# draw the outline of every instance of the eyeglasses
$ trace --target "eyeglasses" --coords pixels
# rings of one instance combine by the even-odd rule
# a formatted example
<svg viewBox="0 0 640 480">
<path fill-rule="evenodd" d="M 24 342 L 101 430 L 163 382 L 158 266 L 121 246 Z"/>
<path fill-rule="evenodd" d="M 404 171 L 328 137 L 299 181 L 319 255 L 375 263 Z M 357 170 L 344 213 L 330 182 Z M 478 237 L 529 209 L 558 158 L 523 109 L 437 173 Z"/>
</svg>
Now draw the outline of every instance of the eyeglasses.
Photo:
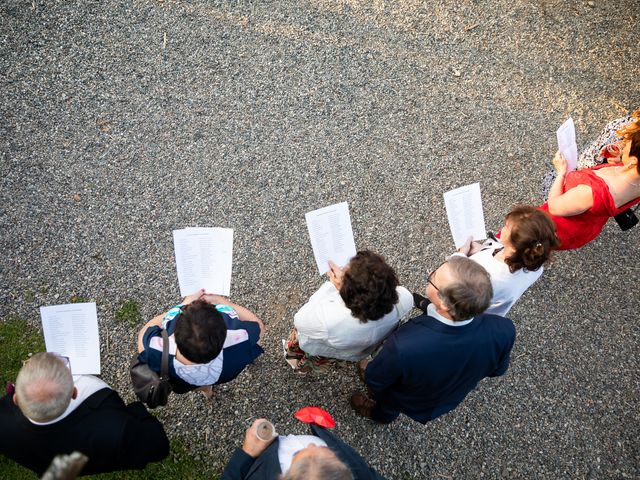
<svg viewBox="0 0 640 480">
<path fill-rule="evenodd" d="M 427 283 L 431 284 L 432 287 L 436 289 L 436 292 L 440 293 L 440 290 L 437 286 L 436 288 L 436 284 L 431 281 L 431 277 L 433 277 L 433 276 L 440 267 L 438 267 L 432 272 L 431 272 L 427 278 Z"/>
<path fill-rule="evenodd" d="M 432 278 L 436 272 L 442 265 L 443 264 L 441 264 L 428 275 L 427 279 L 427 283 L 433 286 L 437 292 L 440 292 L 440 289 L 433 283 Z"/>
</svg>

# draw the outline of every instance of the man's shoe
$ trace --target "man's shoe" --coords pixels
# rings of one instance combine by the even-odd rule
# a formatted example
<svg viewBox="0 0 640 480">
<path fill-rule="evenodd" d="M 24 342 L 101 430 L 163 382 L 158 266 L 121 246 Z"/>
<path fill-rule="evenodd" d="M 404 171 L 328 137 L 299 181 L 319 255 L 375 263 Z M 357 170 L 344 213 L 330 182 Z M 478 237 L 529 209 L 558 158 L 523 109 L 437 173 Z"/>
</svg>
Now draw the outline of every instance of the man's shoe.
<svg viewBox="0 0 640 480">
<path fill-rule="evenodd" d="M 350 402 L 351 406 L 358 415 L 367 418 L 371 418 L 371 414 L 374 406 L 375 406 L 375 402 L 362 393 L 357 392 L 352 394 L 350 398 Z"/>
<path fill-rule="evenodd" d="M 417 293 L 413 292 L 412 294 L 414 302 L 414 306 L 424 312 L 426 312 L 428 306 L 431 302 L 425 297 Z"/>
</svg>

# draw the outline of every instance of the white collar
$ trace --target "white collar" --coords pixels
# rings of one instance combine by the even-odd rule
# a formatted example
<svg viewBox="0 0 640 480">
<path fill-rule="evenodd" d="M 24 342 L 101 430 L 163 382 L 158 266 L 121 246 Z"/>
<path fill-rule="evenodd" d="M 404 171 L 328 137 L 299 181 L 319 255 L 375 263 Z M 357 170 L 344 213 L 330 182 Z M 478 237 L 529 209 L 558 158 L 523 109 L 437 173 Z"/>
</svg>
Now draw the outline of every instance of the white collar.
<svg viewBox="0 0 640 480">
<path fill-rule="evenodd" d="M 438 313 L 434 304 L 430 303 L 427 308 L 427 314 L 432 317 L 445 324 L 456 327 L 467 325 L 473 321 L 473 317 L 470 319 L 462 321 L 454 321 L 447 318 Z"/>
</svg>

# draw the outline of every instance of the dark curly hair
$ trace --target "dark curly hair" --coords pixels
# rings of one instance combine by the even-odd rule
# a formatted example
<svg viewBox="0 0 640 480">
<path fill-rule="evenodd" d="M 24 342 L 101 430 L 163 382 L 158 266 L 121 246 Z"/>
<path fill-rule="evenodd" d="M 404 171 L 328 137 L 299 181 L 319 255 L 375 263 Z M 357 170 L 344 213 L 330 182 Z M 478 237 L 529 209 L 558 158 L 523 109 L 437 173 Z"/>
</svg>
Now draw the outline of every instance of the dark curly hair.
<svg viewBox="0 0 640 480">
<path fill-rule="evenodd" d="M 207 363 L 217 357 L 221 351 L 226 338 L 227 328 L 222 316 L 215 306 L 210 304 L 203 300 L 197 300 L 183 307 L 181 315 L 177 319 L 174 334 L 177 347 L 183 356 L 190 361 L 199 364 Z"/>
<path fill-rule="evenodd" d="M 365 323 L 370 320 L 377 320 L 391 312 L 394 306 L 399 300 L 396 288 L 400 283 L 394 269 L 387 264 L 382 256 L 367 250 L 358 252 L 350 261 L 345 271 L 340 292 L 342 298 L 354 317 Z"/>
<path fill-rule="evenodd" d="M 510 240 L 515 252 L 504 260 L 509 267 L 509 271 L 513 273 L 523 268 L 530 271 L 537 271 L 550 257 L 551 251 L 558 247 L 560 243 L 556 235 L 556 226 L 548 213 L 532 206 L 519 205 L 515 207 L 506 217 L 505 222 L 509 222 L 511 230 L 510 235 Z"/>
</svg>

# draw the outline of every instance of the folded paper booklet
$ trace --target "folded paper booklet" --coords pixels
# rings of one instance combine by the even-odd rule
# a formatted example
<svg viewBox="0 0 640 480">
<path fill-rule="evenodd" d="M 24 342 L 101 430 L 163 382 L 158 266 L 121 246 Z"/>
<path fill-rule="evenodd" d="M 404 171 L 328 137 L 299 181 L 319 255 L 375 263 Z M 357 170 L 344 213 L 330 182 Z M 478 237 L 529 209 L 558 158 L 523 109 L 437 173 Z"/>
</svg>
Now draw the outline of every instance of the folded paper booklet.
<svg viewBox="0 0 640 480">
<path fill-rule="evenodd" d="M 291 368 L 295 370 L 297 368 L 299 361 L 297 358 L 292 358 L 288 353 L 287 345 L 288 343 L 286 339 L 282 339 L 282 343 L 285 361 L 291 366 Z"/>
</svg>

